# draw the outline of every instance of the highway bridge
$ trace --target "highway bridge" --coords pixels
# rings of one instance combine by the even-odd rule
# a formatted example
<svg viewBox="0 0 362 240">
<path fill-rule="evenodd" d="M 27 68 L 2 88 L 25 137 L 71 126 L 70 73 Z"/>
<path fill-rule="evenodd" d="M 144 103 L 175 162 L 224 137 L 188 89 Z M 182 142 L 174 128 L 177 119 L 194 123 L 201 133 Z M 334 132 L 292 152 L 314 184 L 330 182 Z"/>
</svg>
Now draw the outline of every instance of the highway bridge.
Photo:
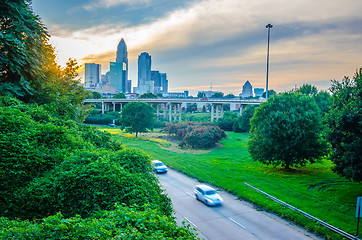
<svg viewBox="0 0 362 240">
<path fill-rule="evenodd" d="M 116 99 L 108 98 L 106 99 L 85 99 L 84 104 L 101 103 L 102 105 L 102 113 L 103 115 L 106 111 L 115 110 L 118 105 L 121 112 L 123 105 L 132 102 L 142 102 L 154 105 L 156 105 L 157 113 L 157 120 L 162 115 L 169 121 L 181 121 L 182 107 L 184 106 L 186 109 L 187 104 L 196 104 L 199 106 L 210 106 L 211 120 L 212 122 L 216 119 L 222 118 L 224 112 L 223 107 L 225 104 L 234 107 L 232 108 L 238 110 L 240 115 L 245 107 L 248 105 L 259 105 L 267 100 L 263 99 L 248 99 L 230 98 L 232 99 L 224 98 L 146 98 L 124 99 Z M 160 110 L 163 110 L 162 114 Z"/>
</svg>

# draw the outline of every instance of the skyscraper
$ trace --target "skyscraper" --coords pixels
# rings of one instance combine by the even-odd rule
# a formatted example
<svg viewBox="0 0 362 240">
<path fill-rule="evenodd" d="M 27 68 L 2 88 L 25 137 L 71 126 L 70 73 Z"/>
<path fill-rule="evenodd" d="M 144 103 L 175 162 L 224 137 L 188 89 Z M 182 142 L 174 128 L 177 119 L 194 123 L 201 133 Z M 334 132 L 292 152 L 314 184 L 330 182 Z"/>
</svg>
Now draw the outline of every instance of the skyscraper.
<svg viewBox="0 0 362 240">
<path fill-rule="evenodd" d="M 154 85 L 154 94 L 162 93 L 161 92 L 161 81 L 160 72 L 158 71 L 151 71 L 151 80 L 153 81 Z"/>
<path fill-rule="evenodd" d="M 154 91 L 154 85 L 152 80 L 151 79 L 151 57 L 147 52 L 143 52 L 138 58 L 138 88 L 139 94 L 149 93 L 149 92 L 153 93 Z"/>
<path fill-rule="evenodd" d="M 95 88 L 100 81 L 101 77 L 101 65 L 93 63 L 85 63 L 85 87 L 88 88 Z"/>
<path fill-rule="evenodd" d="M 160 73 L 161 81 L 162 93 L 167 93 L 168 91 L 168 85 L 167 74 L 165 73 Z"/>
<path fill-rule="evenodd" d="M 253 95 L 252 86 L 249 81 L 246 81 L 246 82 L 243 87 L 242 92 L 240 95 L 240 97 L 246 98 L 247 97 L 252 97 Z"/>
<path fill-rule="evenodd" d="M 110 85 L 114 87 L 118 92 L 126 93 L 127 89 L 126 72 L 126 63 L 122 62 L 111 62 L 110 65 Z"/>
<path fill-rule="evenodd" d="M 114 87 L 115 87 L 118 92 L 127 93 L 129 89 L 128 86 L 128 56 L 127 47 L 125 42 L 123 38 L 122 38 L 118 45 L 116 55 L 116 62 L 111 62 L 110 65 L 110 85 Z"/>
</svg>

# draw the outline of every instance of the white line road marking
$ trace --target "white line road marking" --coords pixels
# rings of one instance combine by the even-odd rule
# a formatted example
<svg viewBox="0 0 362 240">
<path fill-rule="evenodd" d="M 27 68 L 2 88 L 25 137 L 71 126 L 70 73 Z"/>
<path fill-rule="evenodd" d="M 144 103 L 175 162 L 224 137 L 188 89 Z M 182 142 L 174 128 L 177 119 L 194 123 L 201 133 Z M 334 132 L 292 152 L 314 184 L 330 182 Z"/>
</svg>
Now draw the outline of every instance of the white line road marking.
<svg viewBox="0 0 362 240">
<path fill-rule="evenodd" d="M 245 226 L 244 226 L 231 218 L 227 218 L 239 226 L 245 229 Z"/>
<path fill-rule="evenodd" d="M 186 192 L 187 194 L 194 198 L 196 198 L 193 194 Z"/>
<path fill-rule="evenodd" d="M 191 221 L 186 217 L 184 218 L 192 225 L 196 228 L 198 229 L 198 227 Z"/>
</svg>

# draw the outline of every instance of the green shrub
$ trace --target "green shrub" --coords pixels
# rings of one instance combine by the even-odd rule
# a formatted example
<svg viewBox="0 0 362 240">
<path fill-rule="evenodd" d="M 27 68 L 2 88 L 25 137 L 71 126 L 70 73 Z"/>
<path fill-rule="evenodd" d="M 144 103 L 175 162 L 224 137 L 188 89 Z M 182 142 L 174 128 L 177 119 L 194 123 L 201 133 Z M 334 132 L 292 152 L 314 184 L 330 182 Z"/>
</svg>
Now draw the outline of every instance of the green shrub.
<svg viewBox="0 0 362 240">
<path fill-rule="evenodd" d="M 60 213 L 43 219 L 38 221 L 22 221 L 14 220 L 10 221 L 5 218 L 0 218 L 0 235 L 5 239 L 83 239 L 197 239 L 195 235 L 189 229 L 178 226 L 171 216 L 166 216 L 153 209 L 148 206 L 136 207 L 117 206 L 115 210 L 111 211 L 102 211 L 91 217 L 83 219 L 79 215 L 71 218 L 66 218 Z"/>
<path fill-rule="evenodd" d="M 180 146 L 185 147 L 189 146 L 193 148 L 209 148 L 214 146 L 218 142 L 222 139 L 227 137 L 224 131 L 218 127 L 214 124 L 210 123 L 201 123 L 190 122 L 186 123 L 173 124 L 171 123 L 166 125 L 164 131 L 171 135 L 176 139 L 181 140 Z"/>
<path fill-rule="evenodd" d="M 46 217 L 60 211 L 67 217 L 78 215 L 83 217 L 87 217 L 97 210 L 111 210 L 115 203 L 123 203 L 129 206 L 133 204 L 148 204 L 168 215 L 172 213 L 170 201 L 162 192 L 158 185 L 158 179 L 151 173 L 150 160 L 142 155 L 139 159 L 136 151 L 129 150 L 124 150 L 113 153 L 105 150 L 101 151 L 97 150 L 92 152 L 88 151 L 81 151 L 74 155 L 70 156 L 58 166 L 43 177 L 37 178 L 32 182 L 18 194 L 18 205 L 22 206 L 19 212 L 14 209 L 15 216 L 19 217 L 22 216 L 27 219 Z M 129 162 L 138 160 L 138 165 L 122 167 L 122 163 Z M 125 169 L 130 169 L 135 168 L 131 172 Z M 142 164 L 143 168 L 137 169 Z"/>
</svg>

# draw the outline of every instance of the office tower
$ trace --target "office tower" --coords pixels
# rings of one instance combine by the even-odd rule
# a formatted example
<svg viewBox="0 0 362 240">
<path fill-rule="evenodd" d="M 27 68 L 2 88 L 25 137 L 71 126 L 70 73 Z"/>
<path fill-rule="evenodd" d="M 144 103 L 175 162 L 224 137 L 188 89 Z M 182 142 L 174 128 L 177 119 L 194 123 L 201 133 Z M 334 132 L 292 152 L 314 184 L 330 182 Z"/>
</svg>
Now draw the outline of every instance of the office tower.
<svg viewBox="0 0 362 240">
<path fill-rule="evenodd" d="M 131 93 L 132 91 L 132 80 L 128 80 L 127 83 L 127 93 Z"/>
<path fill-rule="evenodd" d="M 161 83 L 162 93 L 167 93 L 168 91 L 168 85 L 167 74 L 165 73 L 160 73 Z"/>
<path fill-rule="evenodd" d="M 264 89 L 262 88 L 254 88 L 254 91 L 255 97 L 261 97 L 263 95 L 264 91 Z"/>
<path fill-rule="evenodd" d="M 148 53 L 144 52 L 138 57 L 138 88 L 139 94 L 149 93 L 149 92 L 153 93 L 154 91 L 154 87 L 153 82 L 151 79 L 151 57 Z"/>
<path fill-rule="evenodd" d="M 239 95 L 244 98 L 248 97 L 252 97 L 253 95 L 252 86 L 249 81 L 246 81 L 246 82 L 243 87 L 242 93 Z"/>
<path fill-rule="evenodd" d="M 93 63 L 85 63 L 85 87 L 88 88 L 94 88 L 100 83 L 101 75 L 101 65 Z"/>
<path fill-rule="evenodd" d="M 127 70 L 127 66 L 125 62 L 110 62 L 110 85 L 114 87 L 118 92 L 126 93 L 127 91 L 127 82 L 126 78 Z"/>
<path fill-rule="evenodd" d="M 154 85 L 154 94 L 162 93 L 161 92 L 161 81 L 160 72 L 158 71 L 151 71 L 151 80 L 153 81 Z"/>
</svg>

